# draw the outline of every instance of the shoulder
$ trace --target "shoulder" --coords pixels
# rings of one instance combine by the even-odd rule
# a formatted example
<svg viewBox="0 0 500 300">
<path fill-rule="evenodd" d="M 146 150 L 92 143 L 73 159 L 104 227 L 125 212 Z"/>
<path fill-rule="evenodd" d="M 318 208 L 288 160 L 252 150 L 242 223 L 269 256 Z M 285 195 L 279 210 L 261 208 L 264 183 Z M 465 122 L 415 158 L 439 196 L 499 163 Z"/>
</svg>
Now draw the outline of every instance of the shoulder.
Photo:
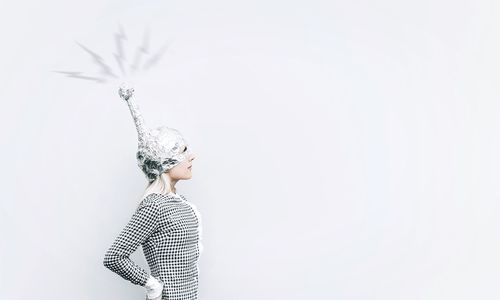
<svg viewBox="0 0 500 300">
<path fill-rule="evenodd" d="M 162 195 L 154 193 L 152 193 L 143 197 L 137 208 L 137 210 L 144 209 L 142 208 L 157 209 L 158 207 L 158 203 Z"/>
</svg>

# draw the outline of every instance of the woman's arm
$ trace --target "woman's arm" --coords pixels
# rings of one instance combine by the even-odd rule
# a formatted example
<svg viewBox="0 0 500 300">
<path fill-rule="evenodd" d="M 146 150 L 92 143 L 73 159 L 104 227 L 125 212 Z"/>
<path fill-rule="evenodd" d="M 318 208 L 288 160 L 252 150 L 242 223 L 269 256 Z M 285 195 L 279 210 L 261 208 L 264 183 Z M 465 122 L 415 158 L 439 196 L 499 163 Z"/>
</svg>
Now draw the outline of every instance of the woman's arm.
<svg viewBox="0 0 500 300">
<path fill-rule="evenodd" d="M 134 284 L 138 285 L 145 286 L 150 276 L 144 269 L 131 260 L 129 256 L 158 228 L 159 222 L 159 209 L 154 199 L 145 198 L 126 225 L 105 254 L 103 262 L 104 266 Z"/>
</svg>

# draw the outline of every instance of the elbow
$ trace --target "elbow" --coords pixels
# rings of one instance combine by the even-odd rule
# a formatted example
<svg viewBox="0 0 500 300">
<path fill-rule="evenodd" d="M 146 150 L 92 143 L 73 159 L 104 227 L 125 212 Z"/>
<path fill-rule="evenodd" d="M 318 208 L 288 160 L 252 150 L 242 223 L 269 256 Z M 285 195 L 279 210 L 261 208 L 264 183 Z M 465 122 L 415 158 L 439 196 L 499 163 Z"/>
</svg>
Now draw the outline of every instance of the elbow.
<svg viewBox="0 0 500 300">
<path fill-rule="evenodd" d="M 115 265 L 116 266 L 118 261 L 118 257 L 109 250 L 105 253 L 105 254 L 102 262 L 105 267 L 111 270 L 115 269 Z"/>
</svg>

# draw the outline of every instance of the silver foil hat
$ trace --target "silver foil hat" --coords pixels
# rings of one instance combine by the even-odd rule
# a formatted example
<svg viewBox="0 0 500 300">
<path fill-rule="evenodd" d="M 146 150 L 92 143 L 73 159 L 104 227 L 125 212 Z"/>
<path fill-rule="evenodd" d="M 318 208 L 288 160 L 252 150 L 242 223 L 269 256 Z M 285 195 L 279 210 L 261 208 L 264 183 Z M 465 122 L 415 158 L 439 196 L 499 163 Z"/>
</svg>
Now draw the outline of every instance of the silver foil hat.
<svg viewBox="0 0 500 300">
<path fill-rule="evenodd" d="M 178 130 L 170 127 L 162 126 L 152 129 L 146 128 L 142 115 L 134 101 L 134 89 L 122 85 L 118 91 L 121 98 L 127 102 L 137 130 L 138 136 L 138 149 L 136 155 L 138 166 L 144 173 L 151 184 L 158 176 L 172 168 L 188 157 L 191 152 L 187 141 Z M 188 150 L 184 151 L 186 146 Z"/>
</svg>

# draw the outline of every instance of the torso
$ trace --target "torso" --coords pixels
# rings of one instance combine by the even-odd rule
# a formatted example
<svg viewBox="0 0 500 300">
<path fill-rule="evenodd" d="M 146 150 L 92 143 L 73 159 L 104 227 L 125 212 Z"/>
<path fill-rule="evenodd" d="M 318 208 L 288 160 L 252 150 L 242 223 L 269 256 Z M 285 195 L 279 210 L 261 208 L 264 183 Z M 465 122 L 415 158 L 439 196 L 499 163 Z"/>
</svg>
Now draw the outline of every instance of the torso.
<svg viewBox="0 0 500 300">
<path fill-rule="evenodd" d="M 199 246 L 200 235 L 199 231 L 200 222 L 195 211 L 191 205 L 182 195 L 172 193 L 165 195 L 153 193 L 146 196 L 143 201 L 153 201 L 157 202 L 160 212 L 159 228 L 142 245 L 145 256 L 153 276 L 162 280 L 165 284 L 162 299 L 177 299 L 181 300 L 193 299 L 197 299 L 198 279 L 199 268 L 198 263 L 200 251 Z"/>
</svg>

